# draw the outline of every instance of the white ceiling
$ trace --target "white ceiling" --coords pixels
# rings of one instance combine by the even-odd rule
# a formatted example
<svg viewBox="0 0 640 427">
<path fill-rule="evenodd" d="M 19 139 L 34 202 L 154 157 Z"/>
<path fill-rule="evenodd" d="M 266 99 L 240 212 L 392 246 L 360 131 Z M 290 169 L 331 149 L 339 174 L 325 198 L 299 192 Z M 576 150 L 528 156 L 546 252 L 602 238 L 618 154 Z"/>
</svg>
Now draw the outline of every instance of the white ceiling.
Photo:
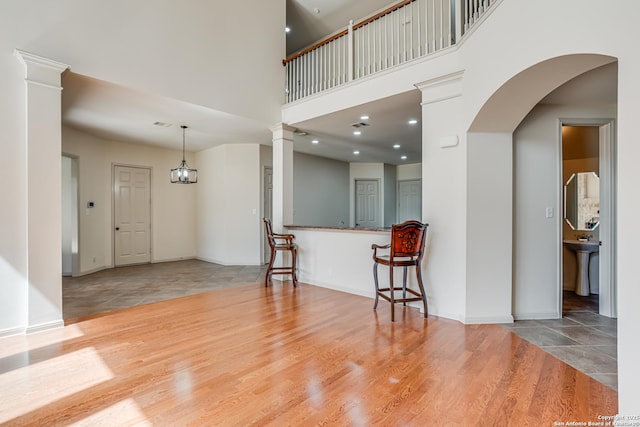
<svg viewBox="0 0 640 427">
<path fill-rule="evenodd" d="M 103 138 L 180 149 L 182 142 L 180 125 L 187 125 L 186 143 L 188 151 L 199 151 L 222 144 L 245 143 L 271 144 L 272 134 L 266 124 L 178 100 L 141 92 L 67 71 L 63 77 L 63 123 Z M 294 136 L 294 151 L 311 154 L 348 162 L 379 162 L 393 164 L 421 162 L 421 124 L 407 125 L 408 119 L 421 117 L 420 92 L 415 90 L 409 92 L 292 125 L 300 130 Z M 345 26 L 349 19 L 369 16 L 391 4 L 386 0 L 287 0 L 287 21 L 293 28 L 288 37 L 288 44 L 295 40 L 302 48 Z M 610 64 L 579 76 L 545 97 L 540 103 L 559 104 L 617 103 L 617 64 Z M 362 121 L 370 125 L 360 129 L 363 135 L 354 136 L 352 124 Z M 170 123 L 170 127 L 154 126 L 155 121 Z M 401 149 L 392 149 L 395 143 L 401 144 Z M 368 120 L 359 119 L 364 114 L 369 116 Z M 319 8 L 320 14 L 313 13 L 314 8 Z M 318 145 L 310 142 L 315 139 L 319 140 Z M 352 154 L 357 149 L 360 155 Z M 400 159 L 406 154 L 407 160 Z"/>
<path fill-rule="evenodd" d="M 381 162 L 391 164 L 416 163 L 421 161 L 421 93 L 418 89 L 401 94 L 333 113 L 295 124 L 298 131 L 294 136 L 294 151 L 351 162 Z M 368 125 L 358 128 L 351 125 L 362 122 Z M 409 119 L 419 120 L 416 124 L 408 124 Z M 362 131 L 358 137 L 352 133 L 356 130 Z M 400 149 L 394 149 L 393 144 L 401 144 Z M 369 119 L 361 120 L 362 115 L 368 115 Z M 407 155 L 407 160 L 401 159 L 401 155 Z M 318 140 L 318 144 L 312 144 L 312 140 Z M 353 154 L 357 149 L 358 155 Z M 307 135 L 299 133 L 304 131 Z"/>
<path fill-rule="evenodd" d="M 178 149 L 182 149 L 182 132 L 180 125 L 186 125 L 186 148 L 190 151 L 198 151 L 231 142 L 240 143 L 269 143 L 272 138 L 271 131 L 264 125 L 253 121 L 205 107 L 148 93 L 144 93 L 103 81 L 66 71 L 63 77 L 62 115 L 64 124 L 87 132 L 102 138 Z M 171 127 L 160 127 L 153 124 L 157 121 L 169 123 Z"/>
<path fill-rule="evenodd" d="M 180 125 L 186 125 L 186 148 L 190 151 L 199 151 L 219 145 L 233 143 L 256 143 L 270 145 L 272 137 L 268 125 L 237 116 L 179 100 L 139 91 L 71 72 L 66 72 L 63 77 L 62 115 L 64 124 L 106 139 L 179 149 L 183 146 Z M 344 161 L 379 162 L 394 164 L 420 161 L 420 125 L 407 126 L 408 117 L 420 118 L 419 93 L 416 91 L 294 125 L 310 134 L 306 136 L 295 134 L 294 150 Z M 347 26 L 349 19 L 360 20 L 394 3 L 387 0 L 287 0 L 287 23 L 293 30 L 287 37 L 287 46 L 305 47 Z M 352 125 L 365 111 L 370 117 L 370 126 L 362 129 L 363 133 L 359 138 L 352 135 Z M 170 127 L 154 126 L 155 121 L 170 123 Z M 396 142 L 402 145 L 401 150 L 395 150 L 390 146 Z M 311 136 L 322 141 L 316 145 L 311 144 Z M 354 156 L 353 150 L 360 150 L 360 156 Z M 406 161 L 399 158 L 403 154 L 409 156 Z"/>
</svg>

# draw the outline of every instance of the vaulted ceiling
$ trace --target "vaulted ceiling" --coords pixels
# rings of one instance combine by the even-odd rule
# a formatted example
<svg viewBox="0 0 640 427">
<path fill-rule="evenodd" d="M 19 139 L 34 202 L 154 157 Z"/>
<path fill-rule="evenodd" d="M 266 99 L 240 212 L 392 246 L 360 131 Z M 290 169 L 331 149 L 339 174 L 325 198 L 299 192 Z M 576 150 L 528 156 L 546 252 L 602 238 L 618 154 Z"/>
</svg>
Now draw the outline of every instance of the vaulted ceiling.
<svg viewBox="0 0 640 427">
<path fill-rule="evenodd" d="M 187 135 L 187 150 L 197 151 L 223 144 L 236 143 L 270 144 L 272 136 L 268 124 L 251 119 L 151 93 L 146 93 L 67 71 L 63 79 L 63 123 L 103 138 L 181 149 L 181 124 L 190 125 Z M 421 161 L 421 124 L 409 125 L 408 119 L 419 119 L 421 115 L 419 90 L 409 92 L 293 125 L 300 129 L 295 135 L 294 150 L 349 162 L 381 162 L 393 164 L 412 163 Z M 386 0 L 287 0 L 287 24 L 292 30 L 286 36 L 287 52 L 295 52 L 345 27 L 350 19 L 359 20 L 386 8 L 390 3 Z M 558 89 L 544 99 L 542 103 L 616 103 L 617 68 L 613 65 L 598 69 L 577 78 Z M 360 135 L 354 135 L 354 124 L 364 122 Z M 154 126 L 154 122 L 169 123 L 169 127 Z M 370 117 L 366 120 L 360 119 L 364 114 Z M 399 143 L 400 148 L 392 148 Z"/>
</svg>

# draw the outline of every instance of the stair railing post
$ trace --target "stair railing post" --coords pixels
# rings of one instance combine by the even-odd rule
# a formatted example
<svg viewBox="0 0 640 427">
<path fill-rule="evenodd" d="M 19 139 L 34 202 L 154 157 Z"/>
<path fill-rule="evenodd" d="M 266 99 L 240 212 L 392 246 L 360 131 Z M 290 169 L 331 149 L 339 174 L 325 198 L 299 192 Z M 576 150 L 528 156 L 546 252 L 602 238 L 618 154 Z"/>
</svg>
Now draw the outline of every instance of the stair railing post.
<svg viewBox="0 0 640 427">
<path fill-rule="evenodd" d="M 463 10 L 464 10 L 464 0 L 451 0 L 451 7 L 453 8 L 454 26 L 452 33 L 454 33 L 454 37 L 453 44 L 457 43 L 461 38 L 463 34 L 464 24 Z"/>
<path fill-rule="evenodd" d="M 347 62 L 347 80 L 352 82 L 354 75 L 354 45 L 353 24 L 353 20 L 349 20 L 347 39 L 348 50 L 347 55 L 348 55 Z"/>
</svg>

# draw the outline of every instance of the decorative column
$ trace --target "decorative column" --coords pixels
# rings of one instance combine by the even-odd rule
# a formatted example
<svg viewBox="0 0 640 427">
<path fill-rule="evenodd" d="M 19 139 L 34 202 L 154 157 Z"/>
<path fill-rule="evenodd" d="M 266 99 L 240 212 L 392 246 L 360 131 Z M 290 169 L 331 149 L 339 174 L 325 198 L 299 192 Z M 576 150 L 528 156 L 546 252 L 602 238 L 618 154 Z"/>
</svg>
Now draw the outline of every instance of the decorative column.
<svg viewBox="0 0 640 427">
<path fill-rule="evenodd" d="M 272 220 L 274 231 L 278 233 L 282 233 L 284 224 L 292 224 L 293 220 L 293 132 L 296 129 L 285 124 L 279 124 L 271 129 L 273 133 L 273 216 Z"/>
<path fill-rule="evenodd" d="M 61 256 L 61 73 L 67 69 L 68 65 L 22 51 L 16 50 L 15 54 L 25 67 L 26 146 L 27 150 L 26 178 L 27 182 L 27 265 L 28 277 L 26 331 L 31 332 L 54 327 L 63 326 L 62 310 Z"/>
</svg>

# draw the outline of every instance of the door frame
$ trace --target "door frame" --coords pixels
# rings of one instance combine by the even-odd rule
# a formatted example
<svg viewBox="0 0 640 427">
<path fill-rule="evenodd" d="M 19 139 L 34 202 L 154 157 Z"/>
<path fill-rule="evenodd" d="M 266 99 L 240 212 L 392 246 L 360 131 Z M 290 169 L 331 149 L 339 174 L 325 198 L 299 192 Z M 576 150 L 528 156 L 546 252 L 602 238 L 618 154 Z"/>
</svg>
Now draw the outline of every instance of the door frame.
<svg viewBox="0 0 640 427">
<path fill-rule="evenodd" d="M 75 214 L 74 223 L 72 224 L 74 236 L 76 243 L 76 249 L 74 253 L 72 248 L 71 267 L 71 277 L 76 277 L 80 276 L 81 256 L 81 233 L 80 220 L 81 216 L 80 207 L 80 177 L 79 172 L 80 168 L 79 161 L 80 161 L 79 156 L 62 152 L 60 156 L 68 158 L 71 160 L 71 165 L 72 179 L 75 177 L 73 184 L 75 184 L 71 190 L 75 192 L 75 197 L 74 204 Z"/>
<path fill-rule="evenodd" d="M 599 147 L 599 163 L 601 188 L 606 190 L 601 192 L 601 205 L 606 204 L 609 211 L 609 218 L 601 221 L 599 225 L 599 242 L 609 239 L 609 244 L 604 246 L 600 245 L 599 256 L 600 267 L 603 263 L 608 263 L 608 280 L 599 282 L 599 314 L 609 317 L 617 317 L 617 306 L 616 302 L 617 288 L 616 248 L 617 242 L 617 190 L 616 181 L 617 173 L 616 150 L 617 145 L 616 136 L 616 120 L 612 118 L 559 118 L 558 123 L 558 154 L 557 175 L 562 182 L 563 160 L 562 126 L 592 126 L 600 128 Z M 558 204 L 560 208 L 557 217 L 557 237 L 558 245 L 557 249 L 558 269 L 557 273 L 558 305 L 558 314 L 561 319 L 563 308 L 563 225 L 564 220 L 563 203 L 563 184 L 561 181 L 558 190 Z M 608 140 L 603 141 L 602 134 L 603 126 L 609 125 Z M 600 278 L 606 273 L 600 268 Z M 602 203 L 603 193 L 607 193 L 604 201 Z"/>
<path fill-rule="evenodd" d="M 266 184 L 265 180 L 266 172 L 269 168 L 271 170 L 272 180 L 273 178 L 273 166 L 269 165 L 262 165 L 261 184 L 261 214 L 262 214 L 260 219 L 261 251 L 262 256 L 261 259 L 262 264 L 268 264 L 267 256 L 268 252 L 267 250 L 268 244 L 266 234 L 265 226 L 262 219 L 267 218 L 272 219 L 273 211 L 268 217 L 266 210 L 266 200 L 265 196 Z M 273 209 L 273 200 L 271 200 L 271 206 Z"/>
<path fill-rule="evenodd" d="M 111 268 L 115 268 L 116 253 L 115 252 L 115 204 L 116 194 L 115 181 L 116 177 L 115 170 L 116 167 L 125 167 L 143 169 L 149 170 L 150 177 L 149 184 L 150 197 L 149 218 L 149 233 L 150 237 L 149 242 L 149 249 L 150 259 L 149 263 L 154 263 L 153 240 L 153 168 L 150 166 L 146 166 L 123 163 L 116 163 L 112 162 L 111 171 L 111 191 L 112 195 L 111 200 L 111 215 L 110 222 L 111 248 L 112 246 L 111 255 L 112 257 L 110 265 Z"/>
</svg>

